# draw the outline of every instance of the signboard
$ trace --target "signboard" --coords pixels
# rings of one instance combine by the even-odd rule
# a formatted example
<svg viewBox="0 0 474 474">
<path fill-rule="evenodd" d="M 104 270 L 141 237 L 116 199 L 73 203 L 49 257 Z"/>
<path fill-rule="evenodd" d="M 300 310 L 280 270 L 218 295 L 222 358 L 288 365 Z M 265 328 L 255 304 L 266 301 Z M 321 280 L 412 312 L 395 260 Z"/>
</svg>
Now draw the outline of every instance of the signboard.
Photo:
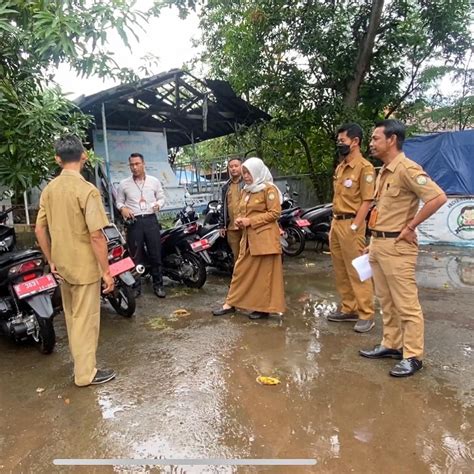
<svg viewBox="0 0 474 474">
<path fill-rule="evenodd" d="M 419 244 L 445 244 L 463 246 L 470 246 L 474 247 L 474 196 L 452 196 L 448 198 L 448 202 L 432 216 L 418 227 Z"/>
<path fill-rule="evenodd" d="M 163 212 L 179 209 L 184 206 L 184 188 L 179 185 L 176 177 L 169 164 L 167 147 L 166 134 L 158 132 L 107 130 L 107 136 L 110 165 L 111 182 L 116 188 L 121 180 L 131 175 L 128 160 L 130 154 L 136 152 L 141 153 L 144 157 L 147 174 L 157 177 L 163 185 L 166 200 Z M 105 160 L 105 148 L 102 130 L 93 130 L 94 152 Z"/>
</svg>

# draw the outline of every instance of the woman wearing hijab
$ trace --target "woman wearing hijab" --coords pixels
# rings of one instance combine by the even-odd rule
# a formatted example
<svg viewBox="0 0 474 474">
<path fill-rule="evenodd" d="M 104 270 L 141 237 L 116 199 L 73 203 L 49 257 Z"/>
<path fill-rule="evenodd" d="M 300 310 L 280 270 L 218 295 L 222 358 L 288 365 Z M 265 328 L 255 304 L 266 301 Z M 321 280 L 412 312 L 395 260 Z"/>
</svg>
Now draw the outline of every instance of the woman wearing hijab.
<svg viewBox="0 0 474 474">
<path fill-rule="evenodd" d="M 243 231 L 240 247 L 240 252 L 235 266 L 229 291 L 225 302 L 222 308 L 213 311 L 214 316 L 219 316 L 235 312 L 235 307 L 252 311 L 248 318 L 257 319 L 268 317 L 269 313 L 283 313 L 285 309 L 284 287 L 279 227 L 277 222 L 281 212 L 281 194 L 274 184 L 271 174 L 261 159 L 257 158 L 249 158 L 242 164 L 242 174 L 245 185 L 243 189 L 239 207 L 239 217 L 234 221 Z"/>
</svg>

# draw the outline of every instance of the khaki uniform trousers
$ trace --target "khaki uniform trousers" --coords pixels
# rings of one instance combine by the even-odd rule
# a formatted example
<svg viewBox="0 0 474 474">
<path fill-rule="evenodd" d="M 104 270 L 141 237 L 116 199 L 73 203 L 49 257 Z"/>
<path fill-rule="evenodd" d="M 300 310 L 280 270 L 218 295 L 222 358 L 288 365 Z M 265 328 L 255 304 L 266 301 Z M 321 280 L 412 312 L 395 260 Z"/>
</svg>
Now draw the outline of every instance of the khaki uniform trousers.
<svg viewBox="0 0 474 474">
<path fill-rule="evenodd" d="M 421 360 L 423 356 L 424 342 L 424 320 L 418 297 L 418 292 L 415 275 L 415 270 L 418 252 L 417 244 L 411 244 L 403 240 L 396 243 L 394 238 L 372 238 L 370 248 L 370 255 L 369 260 L 372 268 L 376 295 L 380 301 L 383 313 L 383 334 L 382 345 L 388 348 L 395 349 L 403 348 L 403 358 L 415 357 Z"/>
<path fill-rule="evenodd" d="M 63 307 L 65 317 L 70 349 L 74 363 L 74 372 L 75 384 L 79 386 L 88 386 L 95 376 L 97 371 L 96 366 L 96 352 L 98 344 L 100 321 L 100 286 L 101 282 L 100 280 L 91 284 L 81 285 L 72 285 L 66 282 L 61 283 L 61 291 Z"/>
<path fill-rule="evenodd" d="M 371 279 L 361 282 L 356 270 L 352 265 L 352 260 L 360 256 L 366 246 L 365 239 L 365 224 L 355 232 L 350 229 L 352 220 L 348 219 L 344 220 L 337 220 L 333 219 L 332 225 L 330 243 L 330 249 L 335 275 L 336 289 L 341 298 L 341 312 L 348 314 L 357 314 L 360 320 L 369 320 L 374 318 L 374 308 L 373 285 Z"/>
<path fill-rule="evenodd" d="M 240 252 L 240 243 L 242 236 L 242 229 L 238 229 L 236 230 L 227 230 L 227 241 L 232 251 L 234 258 L 234 264 L 237 260 Z"/>
</svg>

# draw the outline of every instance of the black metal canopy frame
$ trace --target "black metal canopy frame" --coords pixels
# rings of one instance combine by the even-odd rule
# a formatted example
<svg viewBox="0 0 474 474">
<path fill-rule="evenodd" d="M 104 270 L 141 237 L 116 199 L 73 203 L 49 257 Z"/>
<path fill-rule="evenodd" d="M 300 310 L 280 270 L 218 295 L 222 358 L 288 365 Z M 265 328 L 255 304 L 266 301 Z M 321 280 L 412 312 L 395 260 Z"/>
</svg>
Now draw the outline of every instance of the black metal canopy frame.
<svg viewBox="0 0 474 474">
<path fill-rule="evenodd" d="M 220 80 L 198 79 L 189 73 L 179 69 L 174 69 L 142 80 L 135 84 L 120 85 L 92 95 L 79 97 L 75 102 L 83 112 L 94 116 L 96 127 L 101 129 L 118 130 L 164 132 L 167 138 L 168 148 L 191 144 L 237 132 L 243 126 L 248 126 L 259 121 L 267 121 L 272 118 L 266 113 L 237 96 L 227 81 Z"/>
</svg>

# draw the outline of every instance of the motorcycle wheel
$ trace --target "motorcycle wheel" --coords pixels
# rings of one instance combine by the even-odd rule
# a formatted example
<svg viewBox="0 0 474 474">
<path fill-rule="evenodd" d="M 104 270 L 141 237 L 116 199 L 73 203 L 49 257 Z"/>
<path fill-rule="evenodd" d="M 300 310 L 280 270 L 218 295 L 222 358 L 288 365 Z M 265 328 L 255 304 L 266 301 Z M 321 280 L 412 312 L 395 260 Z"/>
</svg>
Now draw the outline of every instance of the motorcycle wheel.
<svg viewBox="0 0 474 474">
<path fill-rule="evenodd" d="M 286 240 L 288 245 L 285 247 L 281 247 L 284 253 L 289 256 L 296 256 L 302 253 L 305 247 L 305 238 L 303 233 L 298 227 L 289 226 L 285 231 L 287 235 Z"/>
<path fill-rule="evenodd" d="M 205 264 L 203 260 L 198 256 L 193 253 L 187 251 L 182 253 L 183 262 L 181 266 L 189 265 L 192 269 L 193 273 L 192 277 L 183 277 L 183 283 L 187 286 L 191 288 L 201 288 L 205 283 L 207 278 L 207 274 Z"/>
<path fill-rule="evenodd" d="M 125 317 L 130 317 L 134 314 L 136 307 L 136 302 L 134 293 L 132 288 L 123 284 L 119 284 L 112 294 L 106 296 L 111 305 L 118 314 Z"/>
<path fill-rule="evenodd" d="M 36 320 L 38 324 L 38 348 L 42 354 L 48 354 L 52 353 L 56 342 L 56 337 L 52 318 L 43 318 L 35 314 Z"/>
</svg>

